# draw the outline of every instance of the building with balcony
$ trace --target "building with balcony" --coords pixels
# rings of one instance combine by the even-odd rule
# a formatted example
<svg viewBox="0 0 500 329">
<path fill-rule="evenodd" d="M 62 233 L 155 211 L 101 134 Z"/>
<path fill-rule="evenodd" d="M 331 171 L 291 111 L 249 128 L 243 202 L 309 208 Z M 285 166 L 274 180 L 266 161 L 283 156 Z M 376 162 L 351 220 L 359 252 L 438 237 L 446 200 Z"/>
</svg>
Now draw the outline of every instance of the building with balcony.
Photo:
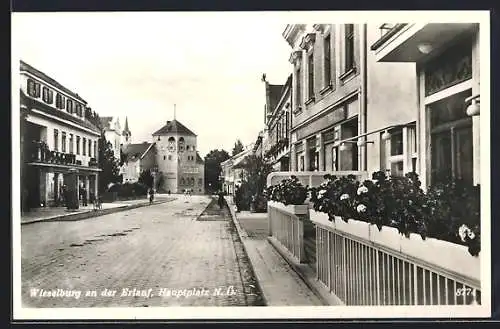
<svg viewBox="0 0 500 329">
<path fill-rule="evenodd" d="M 194 194 L 204 194 L 204 162 L 197 152 L 197 135 L 181 123 L 175 119 L 167 122 L 164 126 L 152 134 L 154 143 L 156 148 L 156 162 L 158 174 L 162 176 L 162 183 L 159 189 L 166 192 L 179 193 L 189 190 Z"/>
<path fill-rule="evenodd" d="M 292 75 L 290 75 L 284 85 L 270 85 L 267 80 L 263 79 L 265 83 L 266 93 L 265 118 L 265 125 L 266 139 L 262 149 L 264 158 L 271 163 L 275 171 L 286 171 L 290 170 L 290 160 L 289 147 L 291 120 L 291 113 Z"/>
<path fill-rule="evenodd" d="M 377 62 L 368 45 L 380 37 L 378 27 L 367 24 L 294 24 L 286 26 L 283 36 L 293 50 L 289 59 L 293 66 L 293 73 L 291 99 L 291 121 L 290 148 L 291 170 L 296 171 L 365 171 L 390 170 L 394 176 L 413 169 L 411 160 L 401 162 L 401 146 L 404 133 L 406 143 L 411 138 L 417 117 L 415 63 L 400 63 L 382 64 Z"/>
<path fill-rule="evenodd" d="M 85 187 L 87 198 L 98 193 L 98 179 L 100 170 L 98 166 L 98 140 L 100 136 L 100 130 L 89 118 L 90 109 L 84 99 L 55 80 L 27 63 L 20 61 L 20 68 L 21 148 L 22 166 L 21 170 L 22 200 L 22 209 L 27 210 L 39 207 L 63 205 L 67 204 L 65 198 L 70 194 L 77 198 L 80 194 L 81 187 Z"/>
<path fill-rule="evenodd" d="M 415 146 L 411 149 L 424 186 L 452 178 L 465 180 L 475 185 L 480 183 L 480 139 L 480 121 L 479 104 L 480 82 L 479 65 L 480 61 L 479 44 L 479 23 L 434 23 L 426 24 L 406 23 L 390 25 L 379 38 L 370 44 L 372 55 L 380 65 L 410 63 L 416 65 L 415 74 L 417 94 L 415 120 L 416 137 L 410 135 Z"/>
</svg>

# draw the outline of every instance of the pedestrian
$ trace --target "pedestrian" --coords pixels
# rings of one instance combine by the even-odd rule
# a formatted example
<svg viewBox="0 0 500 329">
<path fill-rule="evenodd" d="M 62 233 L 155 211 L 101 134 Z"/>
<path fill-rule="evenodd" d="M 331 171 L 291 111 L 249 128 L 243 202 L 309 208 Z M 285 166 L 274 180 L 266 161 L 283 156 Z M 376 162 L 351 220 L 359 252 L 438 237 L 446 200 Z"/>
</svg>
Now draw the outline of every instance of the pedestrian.
<svg viewBox="0 0 500 329">
<path fill-rule="evenodd" d="M 224 199 L 224 195 L 222 191 L 219 191 L 218 196 L 218 203 L 221 210 L 223 209 L 224 204 L 225 200 Z"/>
<path fill-rule="evenodd" d="M 87 191 L 85 187 L 83 187 L 82 190 L 82 200 L 83 206 L 87 206 L 88 205 L 87 202 Z"/>
<path fill-rule="evenodd" d="M 151 205 L 153 203 L 154 199 L 154 191 L 151 187 L 149 190 L 149 204 Z"/>
</svg>

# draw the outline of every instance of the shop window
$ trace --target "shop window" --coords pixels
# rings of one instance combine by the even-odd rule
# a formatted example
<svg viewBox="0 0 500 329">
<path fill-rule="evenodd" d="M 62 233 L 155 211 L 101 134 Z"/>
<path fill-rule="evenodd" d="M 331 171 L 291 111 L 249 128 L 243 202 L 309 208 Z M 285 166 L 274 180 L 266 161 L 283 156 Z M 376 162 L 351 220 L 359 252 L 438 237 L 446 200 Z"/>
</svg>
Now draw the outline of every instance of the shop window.
<svg viewBox="0 0 500 329">
<path fill-rule="evenodd" d="M 305 162 L 304 155 L 301 155 L 299 158 L 299 171 L 305 171 L 304 162 Z"/>
<path fill-rule="evenodd" d="M 472 184 L 473 180 L 473 150 L 472 119 L 465 114 L 465 99 L 471 95 L 471 91 L 470 90 L 454 95 L 429 105 L 431 120 L 431 182 L 449 181 L 451 179 L 463 180 Z"/>
<path fill-rule="evenodd" d="M 333 171 L 337 171 L 338 169 L 338 147 L 332 147 L 331 150 L 331 156 L 330 167 L 329 169 Z"/>
<path fill-rule="evenodd" d="M 356 143 L 345 143 L 345 150 L 339 150 L 339 170 L 358 170 L 358 148 Z M 358 125 L 357 116 L 341 125 L 340 135 L 342 140 L 357 136 L 358 134 Z"/>
</svg>

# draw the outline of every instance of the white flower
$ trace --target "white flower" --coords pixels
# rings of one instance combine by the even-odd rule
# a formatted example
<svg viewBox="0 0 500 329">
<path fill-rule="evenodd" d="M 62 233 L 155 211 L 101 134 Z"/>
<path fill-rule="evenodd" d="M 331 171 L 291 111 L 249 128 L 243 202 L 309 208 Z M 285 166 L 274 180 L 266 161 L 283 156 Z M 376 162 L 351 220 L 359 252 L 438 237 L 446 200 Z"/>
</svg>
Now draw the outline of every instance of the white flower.
<svg viewBox="0 0 500 329">
<path fill-rule="evenodd" d="M 361 204 L 359 204 L 356 209 L 357 209 L 358 212 L 361 213 L 366 211 L 367 207 L 365 205 Z"/>
<path fill-rule="evenodd" d="M 319 191 L 317 196 L 319 197 L 317 198 L 322 198 L 323 196 L 327 191 L 325 190 L 321 190 Z"/>
<path fill-rule="evenodd" d="M 464 224 L 461 226 L 460 226 L 458 234 L 463 242 L 465 242 L 465 238 L 468 236 L 470 237 L 471 233 L 474 237 L 474 233 Z"/>
<path fill-rule="evenodd" d="M 349 198 L 349 195 L 347 194 L 343 194 L 340 196 L 340 200 L 344 200 Z"/>
<path fill-rule="evenodd" d="M 367 193 L 368 192 L 368 188 L 366 186 L 362 185 L 358 188 L 357 193 L 359 195 L 360 195 L 364 193 Z"/>
</svg>

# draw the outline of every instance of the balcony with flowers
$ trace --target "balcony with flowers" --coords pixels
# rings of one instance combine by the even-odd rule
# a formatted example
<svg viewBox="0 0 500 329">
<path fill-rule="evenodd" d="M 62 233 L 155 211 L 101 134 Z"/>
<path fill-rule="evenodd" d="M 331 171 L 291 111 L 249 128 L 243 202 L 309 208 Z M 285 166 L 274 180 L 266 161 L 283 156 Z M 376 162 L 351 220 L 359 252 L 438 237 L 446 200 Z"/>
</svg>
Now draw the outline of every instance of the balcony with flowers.
<svg viewBox="0 0 500 329">
<path fill-rule="evenodd" d="M 481 256 L 480 187 L 452 180 L 431 186 L 424 193 L 417 174 L 409 173 L 402 177 L 389 177 L 383 172 L 374 172 L 369 180 L 363 172 L 326 174 L 301 172 L 299 177 L 284 172 L 271 174 L 268 178 L 269 239 L 280 245 L 297 262 L 310 264 L 321 286 L 338 304 L 353 305 L 481 305 L 480 260 Z"/>
</svg>

